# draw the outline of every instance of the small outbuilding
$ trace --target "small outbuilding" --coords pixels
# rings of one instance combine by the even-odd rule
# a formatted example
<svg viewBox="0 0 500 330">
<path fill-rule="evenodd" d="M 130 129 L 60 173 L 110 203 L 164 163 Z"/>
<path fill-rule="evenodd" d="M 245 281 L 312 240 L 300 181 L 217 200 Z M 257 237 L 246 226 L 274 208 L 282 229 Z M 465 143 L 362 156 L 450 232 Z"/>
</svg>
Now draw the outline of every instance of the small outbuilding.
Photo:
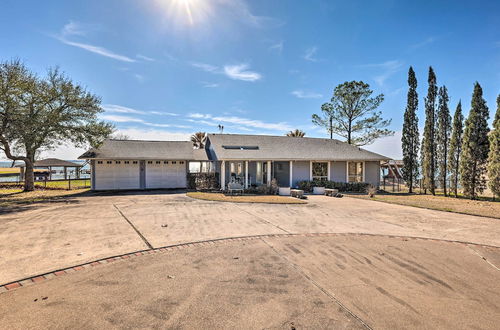
<svg viewBox="0 0 500 330">
<path fill-rule="evenodd" d="M 64 179 L 67 180 L 67 168 L 74 168 L 78 179 L 80 175 L 80 168 L 84 165 L 64 160 L 53 158 L 48 158 L 41 160 L 35 161 L 34 166 L 35 169 L 44 168 L 48 169 L 49 179 L 51 179 L 52 172 L 52 168 L 56 167 L 63 168 L 64 174 Z M 25 165 L 20 165 L 21 169 L 20 178 L 22 181 L 24 178 L 24 169 Z"/>
</svg>

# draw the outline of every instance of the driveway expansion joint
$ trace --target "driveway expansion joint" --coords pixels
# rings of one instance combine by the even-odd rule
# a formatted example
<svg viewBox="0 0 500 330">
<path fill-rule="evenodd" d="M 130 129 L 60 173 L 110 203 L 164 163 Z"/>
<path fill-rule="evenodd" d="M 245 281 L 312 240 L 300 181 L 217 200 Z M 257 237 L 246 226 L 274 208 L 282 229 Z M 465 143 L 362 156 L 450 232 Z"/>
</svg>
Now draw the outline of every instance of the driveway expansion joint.
<svg viewBox="0 0 500 330">
<path fill-rule="evenodd" d="M 33 284 L 43 282 L 50 279 L 62 277 L 68 274 L 109 264 L 140 256 L 158 253 L 175 251 L 191 247 L 198 247 L 214 245 L 220 243 L 276 238 L 301 237 L 325 237 L 348 236 L 382 237 L 396 239 L 401 239 L 406 241 L 410 239 L 417 240 L 424 240 L 460 244 L 464 244 L 481 257 L 484 258 L 469 246 L 478 246 L 494 248 L 500 248 L 500 247 L 491 245 L 462 241 L 433 238 L 413 236 L 409 236 L 378 234 L 361 233 L 353 232 L 346 232 L 344 233 L 301 233 L 254 235 L 245 236 L 220 238 L 182 243 L 165 246 L 134 251 L 123 254 L 116 255 L 58 269 L 48 272 L 31 276 L 3 284 L 0 284 L 0 294 L 19 288 L 26 286 L 26 283 Z M 498 268 L 490 263 L 493 267 Z"/>
<path fill-rule="evenodd" d="M 137 228 L 123 213 L 116 205 L 117 204 L 113 204 L 114 207 L 118 212 L 127 222 L 134 230 L 143 241 L 149 249 L 153 249 L 153 247 L 149 242 L 142 234 Z"/>
</svg>

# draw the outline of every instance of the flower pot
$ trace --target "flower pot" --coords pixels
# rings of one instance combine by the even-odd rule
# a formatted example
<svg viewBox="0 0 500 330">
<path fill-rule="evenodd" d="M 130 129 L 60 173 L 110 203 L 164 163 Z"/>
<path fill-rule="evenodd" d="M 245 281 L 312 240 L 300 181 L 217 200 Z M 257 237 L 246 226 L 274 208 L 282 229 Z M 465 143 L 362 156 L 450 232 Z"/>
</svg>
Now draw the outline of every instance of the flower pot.
<svg viewBox="0 0 500 330">
<path fill-rule="evenodd" d="M 284 196 L 290 196 L 291 192 L 290 191 L 290 187 L 279 187 L 279 195 Z"/>
<path fill-rule="evenodd" d="M 313 187 L 313 194 L 318 195 L 324 195 L 325 193 L 325 187 Z"/>
</svg>

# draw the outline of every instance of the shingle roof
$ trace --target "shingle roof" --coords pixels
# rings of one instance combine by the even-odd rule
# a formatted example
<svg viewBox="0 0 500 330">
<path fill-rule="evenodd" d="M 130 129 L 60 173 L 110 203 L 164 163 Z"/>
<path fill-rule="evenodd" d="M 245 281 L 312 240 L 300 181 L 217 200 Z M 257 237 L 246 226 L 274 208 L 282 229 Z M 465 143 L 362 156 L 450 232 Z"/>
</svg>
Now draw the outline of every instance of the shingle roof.
<svg viewBox="0 0 500 330">
<path fill-rule="evenodd" d="M 80 167 L 83 165 L 59 159 L 53 158 L 49 158 L 41 160 L 35 161 L 34 166 L 37 167 L 66 167 Z"/>
<path fill-rule="evenodd" d="M 188 141 L 152 141 L 107 139 L 99 149 L 91 149 L 79 157 L 79 159 L 118 159 L 199 160 L 338 160 L 389 160 L 389 158 L 337 140 L 314 138 L 301 138 L 281 136 L 247 135 L 223 134 L 208 134 L 207 142 L 210 146 L 210 150 L 200 149 L 193 149 L 192 143 Z"/>
<path fill-rule="evenodd" d="M 219 134 L 209 134 L 208 138 L 211 146 L 217 159 L 222 160 L 226 159 L 239 160 L 336 160 L 388 160 L 389 158 L 334 139 L 310 138 L 302 137 L 304 138 L 281 136 L 249 135 Z"/>
<path fill-rule="evenodd" d="M 194 150 L 192 142 L 186 141 L 153 141 L 131 140 L 118 140 L 108 139 L 97 149 L 91 149 L 80 156 L 79 159 L 139 159 L 184 160 L 206 160 L 207 158 L 205 150 Z"/>
</svg>

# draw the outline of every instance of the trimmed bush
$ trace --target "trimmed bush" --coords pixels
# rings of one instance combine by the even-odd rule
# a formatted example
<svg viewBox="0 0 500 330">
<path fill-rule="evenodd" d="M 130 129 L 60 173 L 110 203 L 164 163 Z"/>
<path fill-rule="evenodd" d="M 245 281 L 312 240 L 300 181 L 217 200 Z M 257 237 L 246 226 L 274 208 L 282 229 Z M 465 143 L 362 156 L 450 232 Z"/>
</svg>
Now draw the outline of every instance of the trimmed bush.
<svg viewBox="0 0 500 330">
<path fill-rule="evenodd" d="M 218 173 L 187 173 L 187 179 L 188 189 L 205 191 L 208 190 L 215 190 L 220 188 L 219 177 Z"/>
<path fill-rule="evenodd" d="M 313 187 L 323 187 L 331 189 L 337 189 L 341 192 L 356 192 L 363 193 L 367 191 L 367 189 L 370 185 L 369 183 L 361 182 L 348 183 L 344 182 L 324 181 L 315 180 L 311 181 L 305 180 L 307 181 L 302 181 L 298 182 L 298 188 L 307 192 L 312 192 Z"/>
</svg>

